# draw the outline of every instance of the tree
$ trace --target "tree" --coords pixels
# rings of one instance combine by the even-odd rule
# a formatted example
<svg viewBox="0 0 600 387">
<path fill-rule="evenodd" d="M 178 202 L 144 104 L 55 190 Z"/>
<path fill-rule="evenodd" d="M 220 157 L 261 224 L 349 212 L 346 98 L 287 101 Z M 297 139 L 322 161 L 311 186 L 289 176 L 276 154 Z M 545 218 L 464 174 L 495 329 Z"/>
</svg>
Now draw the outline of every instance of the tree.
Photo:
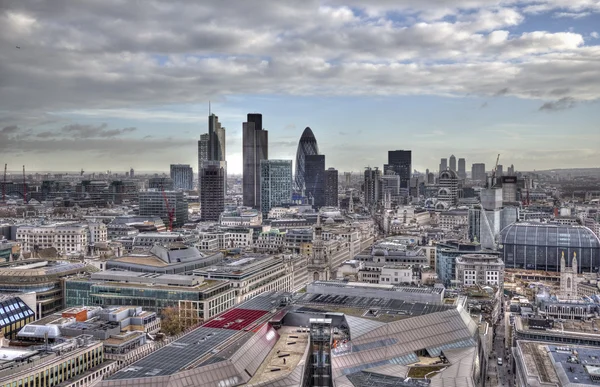
<svg viewBox="0 0 600 387">
<path fill-rule="evenodd" d="M 165 334 L 169 336 L 174 336 L 184 331 L 193 325 L 192 321 L 188 319 L 182 317 L 180 307 L 168 307 L 163 310 L 161 318 L 161 331 Z"/>
</svg>

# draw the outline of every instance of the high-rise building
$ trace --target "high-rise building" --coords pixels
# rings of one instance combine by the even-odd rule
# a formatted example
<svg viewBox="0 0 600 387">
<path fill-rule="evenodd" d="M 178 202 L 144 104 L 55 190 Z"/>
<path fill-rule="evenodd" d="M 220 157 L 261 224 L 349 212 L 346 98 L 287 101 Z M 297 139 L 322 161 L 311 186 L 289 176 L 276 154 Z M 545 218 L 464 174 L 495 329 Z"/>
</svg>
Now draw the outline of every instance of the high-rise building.
<svg viewBox="0 0 600 387">
<path fill-rule="evenodd" d="M 262 124 L 262 114 L 252 113 L 247 115 L 247 122 L 243 123 L 243 205 L 248 207 L 259 208 L 261 203 L 260 196 L 260 160 L 268 160 L 268 131 L 263 129 Z"/>
<path fill-rule="evenodd" d="M 371 207 L 376 205 L 380 197 L 380 184 L 381 172 L 376 166 L 374 169 L 367 167 L 364 173 L 364 194 L 365 206 Z"/>
<path fill-rule="evenodd" d="M 280 206 L 286 203 L 290 203 L 292 198 L 292 186 L 293 182 L 292 171 L 292 160 L 260 160 L 261 202 L 261 211 L 264 215 L 268 214 L 271 208 Z"/>
<path fill-rule="evenodd" d="M 345 187 L 343 188 L 348 189 L 350 187 L 351 183 L 351 172 L 344 172 L 344 181 Z"/>
<path fill-rule="evenodd" d="M 508 169 L 507 175 L 510 176 L 515 176 L 515 172 L 514 165 L 511 164 L 511 165 Z"/>
<path fill-rule="evenodd" d="M 130 176 L 130 178 L 134 178 L 134 169 L 132 168 L 130 168 L 129 178 Z"/>
<path fill-rule="evenodd" d="M 438 183 L 439 187 L 438 192 L 438 200 L 446 203 L 450 206 L 458 204 L 458 177 L 455 171 L 448 169 L 443 171 L 439 175 L 439 179 Z"/>
<path fill-rule="evenodd" d="M 209 160 L 224 161 L 226 160 L 226 144 L 225 129 L 218 120 L 218 116 L 214 114 L 210 114 L 208 120 L 208 135 L 209 141 L 208 158 Z"/>
<path fill-rule="evenodd" d="M 483 163 L 473 163 L 472 166 L 471 179 L 475 181 L 485 182 L 487 178 L 485 168 L 485 164 Z"/>
<path fill-rule="evenodd" d="M 294 189 L 301 194 L 305 188 L 305 159 L 307 155 L 318 155 L 319 153 L 317 141 L 310 127 L 306 127 L 302 134 L 298 145 L 296 157 L 296 165 L 295 172 Z"/>
<path fill-rule="evenodd" d="M 305 194 L 314 207 L 319 208 L 325 205 L 325 186 L 326 182 L 325 171 L 325 155 L 306 155 L 305 160 Z"/>
<path fill-rule="evenodd" d="M 466 174 L 466 162 L 465 158 L 459 158 L 458 161 L 458 177 L 463 180 L 466 179 L 467 175 Z"/>
<path fill-rule="evenodd" d="M 400 177 L 401 188 L 408 188 L 410 182 L 412 162 L 412 151 L 408 150 L 396 150 L 394 151 L 388 151 L 388 163 L 384 167 L 384 172 L 392 170 Z"/>
<path fill-rule="evenodd" d="M 440 172 L 445 171 L 448 167 L 447 159 L 446 158 L 442 158 L 440 162 L 439 171 Z"/>
<path fill-rule="evenodd" d="M 454 171 L 457 172 L 457 170 L 456 157 L 453 155 L 451 155 L 449 159 L 449 168 Z"/>
<path fill-rule="evenodd" d="M 503 165 L 497 165 L 495 177 L 498 178 L 502 177 L 504 175 L 503 170 Z"/>
<path fill-rule="evenodd" d="M 225 183 L 225 161 L 208 160 L 203 162 L 200 170 L 198 183 L 199 189 L 200 212 L 201 220 L 214 221 L 219 220 L 220 214 L 224 211 Z"/>
<path fill-rule="evenodd" d="M 188 216 L 188 205 L 184 197 L 183 192 L 179 191 L 170 191 L 151 190 L 149 191 L 143 191 L 139 192 L 139 216 L 160 216 L 165 224 L 169 224 L 169 219 L 167 207 L 173 212 L 173 227 L 181 227 L 187 222 Z"/>
<path fill-rule="evenodd" d="M 338 171 L 334 168 L 330 168 L 325 171 L 326 176 L 325 191 L 325 206 L 338 207 Z"/>
<path fill-rule="evenodd" d="M 208 160 L 209 160 L 209 146 L 210 142 L 209 139 L 209 135 L 210 134 L 206 133 L 205 134 L 201 134 L 200 139 L 198 142 L 198 172 L 199 172 L 202 166 L 202 162 Z"/>
<path fill-rule="evenodd" d="M 178 190 L 193 190 L 193 171 L 191 166 L 186 164 L 170 164 L 170 175 L 173 182 L 173 189 Z"/>
</svg>

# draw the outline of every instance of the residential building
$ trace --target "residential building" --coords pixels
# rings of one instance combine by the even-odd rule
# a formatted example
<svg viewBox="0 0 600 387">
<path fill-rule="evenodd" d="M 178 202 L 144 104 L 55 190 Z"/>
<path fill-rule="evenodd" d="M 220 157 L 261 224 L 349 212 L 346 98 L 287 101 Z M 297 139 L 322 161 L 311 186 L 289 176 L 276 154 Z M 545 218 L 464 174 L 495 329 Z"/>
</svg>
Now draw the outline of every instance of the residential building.
<svg viewBox="0 0 600 387">
<path fill-rule="evenodd" d="M 325 172 L 326 177 L 325 188 L 325 206 L 338 207 L 338 171 L 333 168 L 328 168 Z"/>
<path fill-rule="evenodd" d="M 261 201 L 260 196 L 260 160 L 268 160 L 268 131 L 263 129 L 262 122 L 262 114 L 251 113 L 247 115 L 247 122 L 243 123 L 243 205 L 249 207 L 256 208 L 260 208 Z"/>
<path fill-rule="evenodd" d="M 220 161 L 211 160 L 202 162 L 202 167 L 199 174 L 199 180 L 198 182 L 201 220 L 208 221 L 218 221 L 220 216 L 224 209 L 225 195 L 226 173 L 224 162 Z"/>
<path fill-rule="evenodd" d="M 193 190 L 193 171 L 191 165 L 181 164 L 170 164 L 170 177 L 173 182 L 173 190 Z"/>
<path fill-rule="evenodd" d="M 313 205 L 316 209 L 325 206 L 325 188 L 326 184 L 325 165 L 325 155 L 305 155 L 305 173 L 304 177 L 305 181 L 305 194 L 309 199 L 309 203 Z"/>
<path fill-rule="evenodd" d="M 305 159 L 307 155 L 318 155 L 319 153 L 317 141 L 310 127 L 306 127 L 301 136 L 298 146 L 296 156 L 296 164 L 294 184 L 294 188 L 297 192 L 302 194 L 305 189 L 305 180 L 306 168 Z"/>
<path fill-rule="evenodd" d="M 467 286 L 482 285 L 503 287 L 504 279 L 504 264 L 500 258 L 496 255 L 476 254 L 465 254 L 461 255 L 456 258 L 455 269 L 456 270 L 455 277 L 458 283 L 463 286 Z"/>
<path fill-rule="evenodd" d="M 165 224 L 169 224 L 170 219 L 169 215 L 169 211 L 173 213 L 172 222 L 172 227 L 181 227 L 188 221 L 188 205 L 184 197 L 183 192 L 179 191 L 171 191 L 150 190 L 139 192 L 139 216 L 159 216 Z"/>
<path fill-rule="evenodd" d="M 260 167 L 261 203 L 260 208 L 263 216 L 266 216 L 272 208 L 291 202 L 293 181 L 292 170 L 292 160 L 260 160 Z"/>
</svg>

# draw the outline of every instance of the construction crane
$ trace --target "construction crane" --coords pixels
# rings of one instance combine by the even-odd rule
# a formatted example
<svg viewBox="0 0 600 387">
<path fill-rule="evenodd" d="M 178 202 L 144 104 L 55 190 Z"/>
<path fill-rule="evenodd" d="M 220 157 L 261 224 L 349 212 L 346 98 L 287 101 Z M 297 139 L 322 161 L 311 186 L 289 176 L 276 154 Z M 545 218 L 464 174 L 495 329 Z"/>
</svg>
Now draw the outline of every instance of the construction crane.
<svg viewBox="0 0 600 387">
<path fill-rule="evenodd" d="M 168 199 L 164 190 L 164 188 L 161 184 L 161 190 L 163 198 L 167 212 L 168 218 L 168 230 L 170 233 L 173 229 L 173 225 L 174 209 L 172 209 L 169 205 Z"/>
<path fill-rule="evenodd" d="M 496 181 L 496 175 L 499 162 L 500 154 L 498 154 L 497 157 L 495 164 L 495 166 L 492 172 L 491 182 L 491 186 L 490 188 L 495 186 L 496 184 L 495 179 Z"/>
<path fill-rule="evenodd" d="M 3 180 L 2 191 L 2 201 L 5 202 L 6 202 L 6 195 L 5 197 L 6 191 L 6 182 L 7 168 L 7 164 L 5 163 Z"/>
<path fill-rule="evenodd" d="M 25 171 L 25 165 L 23 165 L 23 193 L 24 203 L 27 204 L 27 189 Z"/>
</svg>

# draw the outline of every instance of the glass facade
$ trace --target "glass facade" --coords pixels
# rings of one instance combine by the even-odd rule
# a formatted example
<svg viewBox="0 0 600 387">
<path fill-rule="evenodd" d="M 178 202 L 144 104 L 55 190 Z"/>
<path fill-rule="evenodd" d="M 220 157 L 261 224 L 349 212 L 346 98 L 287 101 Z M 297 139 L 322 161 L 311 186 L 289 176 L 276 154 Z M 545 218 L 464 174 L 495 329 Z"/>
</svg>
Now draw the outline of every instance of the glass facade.
<svg viewBox="0 0 600 387">
<path fill-rule="evenodd" d="M 0 331 L 5 337 L 10 339 L 15 337 L 19 330 L 25 325 L 35 320 L 35 313 L 18 297 L 5 297 L 0 299 Z"/>
<path fill-rule="evenodd" d="M 261 170 L 260 180 L 261 182 L 261 212 L 266 216 L 272 207 L 280 206 L 285 203 L 290 203 L 292 194 L 292 160 L 261 160 L 260 164 Z"/>
<path fill-rule="evenodd" d="M 600 240 L 590 229 L 580 226 L 568 226 L 552 224 L 534 223 L 515 223 L 502 230 L 501 235 L 502 253 L 506 268 L 518 268 L 560 272 L 560 259 L 563 254 L 567 260 L 566 264 L 570 267 L 572 259 L 576 253 L 578 264 L 578 272 L 597 272 L 600 267 Z"/>
<path fill-rule="evenodd" d="M 318 155 L 319 153 L 317 141 L 310 127 L 306 127 L 302 134 L 298 145 L 296 157 L 295 186 L 296 192 L 302 192 L 305 188 L 305 175 L 306 171 L 305 160 L 307 155 Z"/>
</svg>

